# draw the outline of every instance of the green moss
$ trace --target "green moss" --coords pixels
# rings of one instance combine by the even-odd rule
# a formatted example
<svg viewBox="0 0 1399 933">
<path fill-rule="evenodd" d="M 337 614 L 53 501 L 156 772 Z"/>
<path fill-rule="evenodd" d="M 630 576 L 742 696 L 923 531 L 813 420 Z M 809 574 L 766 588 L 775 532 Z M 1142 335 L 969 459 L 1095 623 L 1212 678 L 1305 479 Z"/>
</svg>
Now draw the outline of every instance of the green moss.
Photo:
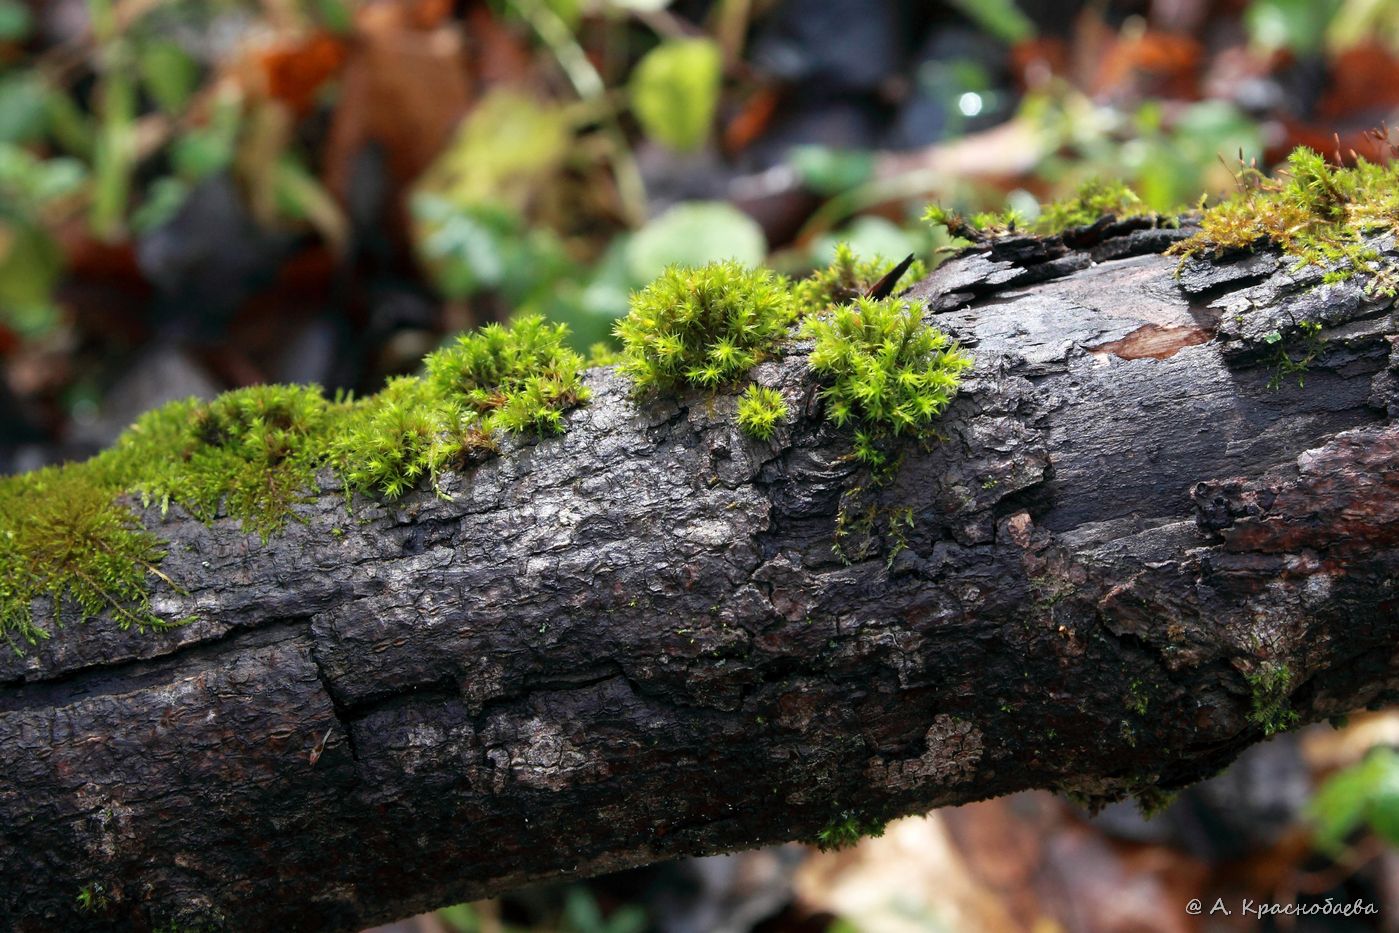
<svg viewBox="0 0 1399 933">
<path fill-rule="evenodd" d="M 425 363 L 429 379 L 439 398 L 462 403 L 467 410 L 481 416 L 483 429 L 548 434 L 563 431 L 562 413 L 587 399 L 587 391 L 578 380 L 584 359 L 566 347 L 567 325 L 547 323 L 540 315 L 530 315 L 518 320 L 508 328 L 492 323 L 476 332 L 461 335 L 453 344 L 428 356 Z"/>
<path fill-rule="evenodd" d="M 951 234 L 977 241 L 992 237 L 1021 233 L 1050 236 L 1090 226 L 1107 216 L 1123 219 L 1154 214 L 1133 190 L 1123 182 L 1113 180 L 1089 179 L 1072 196 L 1041 205 L 1039 216 L 1032 222 L 1015 210 L 979 213 L 966 218 L 936 205 L 929 206 L 924 216 L 925 221 L 946 227 Z M 1164 221 L 1173 222 L 1173 218 L 1160 218 Z"/>
<path fill-rule="evenodd" d="M 866 820 L 859 812 L 847 810 L 834 817 L 823 829 L 818 832 L 814 842 L 821 851 L 837 850 L 853 846 L 866 837 L 881 837 L 887 824 L 883 821 Z"/>
<path fill-rule="evenodd" d="M 1325 342 L 1321 337 L 1322 325 L 1317 322 L 1304 320 L 1298 323 L 1296 330 L 1300 351 L 1296 357 L 1285 347 L 1283 334 L 1275 329 L 1264 336 L 1265 343 L 1277 346 L 1272 366 L 1273 372 L 1268 384 L 1269 389 L 1280 390 L 1284 381 L 1295 376 L 1299 388 L 1305 387 L 1305 378 L 1312 365 L 1325 348 Z"/>
<path fill-rule="evenodd" d="M 105 912 L 110 905 L 103 883 L 98 882 L 88 884 L 79 889 L 76 899 L 79 910 L 85 913 Z"/>
<path fill-rule="evenodd" d="M 1040 215 L 1033 225 L 1035 233 L 1050 235 L 1062 233 L 1067 230 L 1090 226 L 1106 216 L 1113 216 L 1120 220 L 1152 213 L 1134 191 L 1123 182 L 1115 180 L 1089 179 L 1071 197 L 1054 201 L 1042 206 Z"/>
<path fill-rule="evenodd" d="M 327 401 L 316 386 L 260 386 L 229 392 L 210 402 L 178 401 L 144 415 L 108 450 L 90 460 L 0 479 L 0 637 L 16 649 L 49 634 L 33 623 L 34 601 L 51 600 L 57 622 L 106 614 L 124 628 L 170 625 L 150 612 L 150 577 L 176 585 L 158 569 L 164 548 L 120 498 L 129 494 L 167 510 L 175 503 L 206 523 L 224 514 L 265 539 L 283 527 L 314 488 L 317 471 L 328 466 L 340 474 L 347 489 L 395 498 L 449 468 L 463 468 L 496 452 L 498 432 L 550 434 L 563 430 L 562 413 L 588 397 L 579 379 L 583 359 L 565 348 L 566 328 L 529 316 L 508 327 L 491 325 L 427 357 L 427 376 L 396 378 L 379 393 L 362 399 Z"/>
<path fill-rule="evenodd" d="M 1336 282 L 1359 272 L 1371 276 L 1370 287 L 1393 296 L 1399 283 L 1392 268 L 1381 262 L 1379 253 L 1365 242 L 1365 236 L 1388 232 L 1399 233 L 1399 162 L 1377 164 L 1359 158 L 1353 168 L 1333 167 L 1319 153 L 1301 146 L 1290 155 L 1280 178 L 1272 179 L 1249 167 L 1239 173 L 1239 190 L 1229 198 L 1203 211 L 1199 232 L 1172 247 L 1172 252 L 1183 257 L 1213 256 L 1272 244 L 1297 261 L 1297 266 L 1322 265 L 1330 267 L 1326 280 Z"/>
<path fill-rule="evenodd" d="M 951 401 L 972 361 L 947 335 L 924 323 L 920 314 L 908 303 L 895 299 L 874 300 L 861 298 L 852 304 L 837 307 L 807 320 L 803 332 L 816 342 L 810 357 L 811 370 L 828 383 L 822 393 L 827 418 L 839 426 L 851 424 L 855 427 L 855 457 L 875 468 L 887 465 L 887 440 L 902 436 L 921 436 Z"/>
<path fill-rule="evenodd" d="M 873 286 L 894 269 L 896 262 L 880 259 L 860 260 L 848 244 L 837 244 L 834 260 L 826 267 L 795 283 L 792 289 L 803 315 L 818 313 L 834 306 L 850 303 L 866 295 Z M 926 266 L 920 261 L 914 261 L 894 285 L 895 293 L 926 277 Z"/>
<path fill-rule="evenodd" d="M 48 633 L 32 624 L 32 605 L 36 599 L 50 599 L 56 621 L 84 620 L 106 611 L 123 628 L 165 625 L 147 609 L 146 579 L 165 554 L 159 540 L 141 528 L 132 512 L 115 501 L 120 488 L 102 461 L 87 464 L 54 467 L 0 480 L 0 637 L 18 651 L 18 638 L 31 644 Z"/>
<path fill-rule="evenodd" d="M 1289 666 L 1283 663 L 1268 661 L 1261 664 L 1258 669 L 1245 676 L 1251 692 L 1251 706 L 1249 719 L 1263 730 L 1267 737 L 1294 727 L 1299 721 L 1299 715 L 1289 707 L 1289 703 L 1293 676 Z"/>
<path fill-rule="evenodd" d="M 797 304 L 785 279 L 768 270 L 750 270 L 735 262 L 720 262 L 696 268 L 670 267 L 655 281 L 632 297 L 630 313 L 616 325 L 616 334 L 623 343 L 623 359 L 618 365 L 619 372 L 631 378 L 639 391 L 672 388 L 687 384 L 713 388 L 742 374 L 773 350 L 797 315 Z"/>
<path fill-rule="evenodd" d="M 142 416 L 102 458 L 110 464 L 119 486 L 161 506 L 163 512 L 175 500 L 200 520 L 212 521 L 222 510 L 265 538 L 282 527 L 294 504 L 304 499 L 322 459 L 330 423 L 329 407 L 317 386 L 255 386 L 230 392 L 206 404 L 193 400 L 172 403 Z"/>
<path fill-rule="evenodd" d="M 1164 790 L 1158 787 L 1150 786 L 1145 786 L 1136 790 L 1134 794 L 1135 801 L 1139 812 L 1144 819 L 1151 820 L 1165 812 L 1175 801 L 1179 795 L 1179 790 Z"/>
<path fill-rule="evenodd" d="M 390 499 L 398 498 L 426 478 L 435 485 L 442 470 L 460 460 L 466 437 L 490 438 L 482 430 L 479 416 L 469 413 L 463 401 L 441 394 L 433 384 L 416 377 L 400 377 L 390 381 L 380 393 L 346 405 L 327 448 L 327 459 L 343 478 L 347 491 L 381 495 Z"/>
<path fill-rule="evenodd" d="M 738 424 L 743 431 L 751 436 L 761 440 L 767 440 L 771 438 L 778 424 L 782 423 L 789 415 L 789 410 L 780 392 L 773 389 L 756 385 L 750 385 L 739 399 L 737 414 Z"/>
<path fill-rule="evenodd" d="M 1150 698 L 1145 686 L 1140 679 L 1135 679 L 1130 683 L 1127 701 L 1127 708 L 1139 716 L 1145 716 L 1148 710 Z"/>
</svg>

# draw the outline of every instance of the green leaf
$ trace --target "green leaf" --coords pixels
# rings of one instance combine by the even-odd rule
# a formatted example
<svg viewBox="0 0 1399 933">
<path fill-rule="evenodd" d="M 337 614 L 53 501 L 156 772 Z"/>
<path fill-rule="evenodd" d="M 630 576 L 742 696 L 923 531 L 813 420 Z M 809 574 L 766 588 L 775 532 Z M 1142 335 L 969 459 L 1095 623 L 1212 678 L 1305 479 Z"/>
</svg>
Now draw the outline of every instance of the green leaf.
<svg viewBox="0 0 1399 933">
<path fill-rule="evenodd" d="M 131 219 L 132 228 L 138 233 L 144 233 L 163 225 L 174 217 L 189 195 L 189 185 L 182 179 L 172 176 L 166 176 L 151 183 L 141 204 L 133 213 Z"/>
<path fill-rule="evenodd" d="M 583 0 L 544 0 L 545 4 L 566 24 L 571 31 L 576 31 L 581 21 L 584 10 Z"/>
<path fill-rule="evenodd" d="M 33 140 L 44 132 L 46 120 L 46 88 L 33 72 L 21 72 L 0 78 L 0 142 L 23 142 Z"/>
<path fill-rule="evenodd" d="M 0 318 L 22 332 L 40 331 L 52 316 L 51 294 L 61 271 L 62 256 L 58 246 L 47 233 L 37 226 L 21 223 L 12 224 L 0 222 L 0 313 Z"/>
<path fill-rule="evenodd" d="M 436 913 L 437 918 L 449 927 L 455 933 L 478 933 L 481 927 L 480 921 L 474 908 L 469 904 L 463 903 L 440 909 Z"/>
<path fill-rule="evenodd" d="M 1011 44 L 1033 38 L 1036 33 L 1035 25 L 1019 8 L 1014 0 L 950 0 L 952 5 L 992 36 Z"/>
<path fill-rule="evenodd" d="M 56 142 L 69 153 L 90 160 L 94 147 L 95 130 L 93 118 L 83 110 L 65 88 L 50 87 L 45 89 L 45 111 L 48 128 Z"/>
<path fill-rule="evenodd" d="M 90 228 L 100 237 L 110 239 L 119 235 L 127 209 L 135 163 L 134 126 L 136 102 L 136 90 L 130 77 L 117 69 L 103 75 L 96 92 L 101 120 L 101 129 L 96 141 L 93 166 L 94 188 L 89 217 Z"/>
<path fill-rule="evenodd" d="M 175 139 L 170 148 L 170 157 L 172 165 L 180 176 L 189 181 L 197 181 L 223 170 L 232 162 L 241 122 L 240 106 L 235 99 L 229 98 L 217 102 L 209 122 Z"/>
<path fill-rule="evenodd" d="M 822 196 L 833 196 L 857 187 L 870 179 L 874 170 L 874 157 L 872 153 L 858 150 L 850 151 L 837 150 L 818 145 L 795 146 L 789 153 L 788 159 L 806 186 Z"/>
<path fill-rule="evenodd" d="M 418 191 L 435 195 L 459 206 L 504 203 L 520 211 L 567 159 L 573 138 L 567 114 L 560 106 L 540 101 L 519 90 L 498 87 L 487 94 L 464 119 L 452 142 L 440 153 L 416 186 Z"/>
<path fill-rule="evenodd" d="M 353 27 L 353 15 L 345 0 L 315 0 L 312 4 L 315 16 L 321 25 L 331 32 L 341 35 L 349 33 Z"/>
<path fill-rule="evenodd" d="M 761 265 L 767 255 L 767 242 L 762 230 L 754 220 L 731 205 L 723 202 L 688 202 L 674 206 L 634 235 L 628 246 L 628 266 L 634 279 L 643 282 L 649 281 L 670 265 L 701 266 L 711 262 L 732 259 L 749 266 Z"/>
<path fill-rule="evenodd" d="M 618 10 L 640 12 L 657 12 L 670 6 L 671 0 L 604 0 L 605 5 Z"/>
<path fill-rule="evenodd" d="M 1321 50 L 1328 27 L 1340 6 L 1339 0 L 1252 0 L 1244 14 L 1245 25 L 1253 42 L 1264 49 L 1286 49 L 1303 56 L 1317 53 Z"/>
<path fill-rule="evenodd" d="M 633 110 L 648 136 L 676 150 L 692 150 L 702 145 L 707 138 L 718 102 L 722 73 L 722 54 L 716 43 L 707 39 L 685 39 L 665 42 L 647 54 L 637 65 L 632 74 L 630 89 Z"/>
<path fill-rule="evenodd" d="M 1375 832 L 1392 845 L 1399 844 L 1399 752 L 1388 748 L 1373 750 L 1361 763 L 1336 773 L 1322 785 L 1308 806 L 1308 813 L 1315 827 L 1315 840 L 1318 847 L 1332 853 L 1339 851 L 1349 835 L 1365 821 Z"/>
<path fill-rule="evenodd" d="M 605 933 L 605 928 L 601 914 L 595 899 L 587 889 L 582 887 L 573 887 L 568 890 L 565 903 L 564 913 L 568 929 L 574 933 Z"/>
<path fill-rule="evenodd" d="M 27 6 L 15 0 L 0 0 L 0 41 L 7 41 L 16 42 L 25 40 L 32 30 L 33 22 L 32 16 Z"/>
<path fill-rule="evenodd" d="M 199 78 L 199 64 L 175 42 L 167 40 L 154 40 L 142 44 L 138 53 L 137 66 L 145 88 L 157 105 L 167 113 L 178 113 L 184 109 L 193 93 Z"/>
</svg>

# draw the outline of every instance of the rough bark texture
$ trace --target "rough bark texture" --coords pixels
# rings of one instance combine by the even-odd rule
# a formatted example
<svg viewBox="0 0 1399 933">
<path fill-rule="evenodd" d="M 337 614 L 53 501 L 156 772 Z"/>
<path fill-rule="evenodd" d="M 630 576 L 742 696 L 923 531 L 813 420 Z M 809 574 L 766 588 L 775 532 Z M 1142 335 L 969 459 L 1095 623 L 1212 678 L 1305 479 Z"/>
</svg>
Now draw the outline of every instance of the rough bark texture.
<svg viewBox="0 0 1399 933">
<path fill-rule="evenodd" d="M 157 590 L 158 611 L 200 620 L 164 634 L 124 633 L 104 622 L 68 627 L 25 655 L 0 660 L 0 928 L 28 931 L 189 926 L 243 931 L 344 930 L 534 881 L 815 835 L 848 815 L 865 822 L 1027 788 L 1051 787 L 1096 799 L 1175 788 L 1216 772 L 1273 724 L 1311 720 L 1399 698 L 1399 352 L 1393 303 L 1260 255 L 1187 268 L 1157 254 L 1177 233 L 1118 224 L 1065 244 L 1015 240 L 953 260 L 913 290 L 935 320 L 976 353 L 976 374 L 941 425 L 943 440 L 907 451 L 896 481 L 875 490 L 846 458 L 849 436 L 822 423 L 800 345 L 754 374 L 786 393 L 798 418 L 770 444 L 737 433 L 732 395 L 636 400 L 611 372 L 592 371 L 593 403 L 569 415 L 567 435 L 522 446 L 445 485 L 450 500 L 422 492 L 390 507 L 360 500 L 349 514 L 332 481 L 285 534 L 264 545 L 231 522 L 144 515 L 173 545 L 162 569 L 190 591 Z M 1305 318 L 1326 325 L 1305 385 L 1269 389 L 1279 351 L 1266 335 Z"/>
</svg>

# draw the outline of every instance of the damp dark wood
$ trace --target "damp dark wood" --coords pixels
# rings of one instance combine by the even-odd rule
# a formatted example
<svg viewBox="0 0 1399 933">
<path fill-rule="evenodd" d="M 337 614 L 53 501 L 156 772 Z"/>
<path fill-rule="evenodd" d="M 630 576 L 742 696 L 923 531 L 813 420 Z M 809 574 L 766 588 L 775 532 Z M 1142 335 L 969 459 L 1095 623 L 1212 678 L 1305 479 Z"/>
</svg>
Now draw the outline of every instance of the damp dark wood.
<svg viewBox="0 0 1399 933">
<path fill-rule="evenodd" d="M 344 500 L 330 475 L 287 532 L 265 544 L 227 519 L 207 527 L 179 513 L 141 515 L 171 546 L 162 570 L 187 592 L 157 587 L 157 611 L 199 621 L 165 633 L 123 632 L 106 620 L 55 629 L 52 638 L 0 663 L 0 929 L 21 931 L 190 929 L 345 931 L 534 882 L 808 837 L 849 813 L 866 822 L 1040 786 L 1098 801 L 1175 789 L 1217 772 L 1279 722 L 1308 722 L 1399 699 L 1399 354 L 1394 303 L 1353 281 L 1332 285 L 1267 253 L 1186 265 L 1159 254 L 1178 232 L 1109 223 L 1064 241 L 1008 241 L 952 259 L 909 293 L 976 355 L 976 371 L 928 444 L 908 446 L 895 480 L 877 488 L 849 459 L 849 436 L 823 423 L 800 343 L 752 375 L 786 394 L 795 419 L 768 443 L 736 431 L 734 393 L 636 400 L 610 371 L 591 371 L 592 403 L 570 414 L 565 436 L 508 446 L 499 458 L 392 505 Z"/>
</svg>

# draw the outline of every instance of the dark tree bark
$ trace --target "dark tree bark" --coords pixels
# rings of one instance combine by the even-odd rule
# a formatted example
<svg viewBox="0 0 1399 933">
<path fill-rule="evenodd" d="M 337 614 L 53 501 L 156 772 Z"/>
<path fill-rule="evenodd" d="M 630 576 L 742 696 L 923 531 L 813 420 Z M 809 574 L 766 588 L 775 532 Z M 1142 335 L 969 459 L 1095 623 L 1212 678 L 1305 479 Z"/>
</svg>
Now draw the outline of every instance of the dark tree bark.
<svg viewBox="0 0 1399 933">
<path fill-rule="evenodd" d="M 610 371 L 590 372 L 594 401 L 569 416 L 566 436 L 509 447 L 500 458 L 395 505 L 344 502 L 331 478 L 285 534 L 264 545 L 232 523 L 143 515 L 172 545 L 162 570 L 189 591 L 157 590 L 158 611 L 200 620 L 167 633 L 124 633 L 105 621 L 70 627 L 0 668 L 0 927 L 17 930 L 142 929 L 172 923 L 245 931 L 344 930 L 535 881 L 812 836 L 851 815 L 860 824 L 1036 786 L 1097 800 L 1172 790 L 1214 773 L 1271 730 L 1399 697 L 1399 355 L 1394 304 L 1263 255 L 1187 268 L 1157 253 L 1178 234 L 1118 224 L 1063 243 L 1012 240 L 950 261 L 911 293 L 976 354 L 976 374 L 940 425 L 941 440 L 908 447 L 896 479 L 877 488 L 848 461 L 849 435 L 822 423 L 800 345 L 754 374 L 785 392 L 797 417 L 771 444 L 737 433 L 731 394 L 636 401 Z M 1274 390 L 1281 349 L 1310 360 L 1302 388 L 1291 374 Z M 1325 325 L 1315 343 L 1269 340 L 1305 319 Z"/>
</svg>

